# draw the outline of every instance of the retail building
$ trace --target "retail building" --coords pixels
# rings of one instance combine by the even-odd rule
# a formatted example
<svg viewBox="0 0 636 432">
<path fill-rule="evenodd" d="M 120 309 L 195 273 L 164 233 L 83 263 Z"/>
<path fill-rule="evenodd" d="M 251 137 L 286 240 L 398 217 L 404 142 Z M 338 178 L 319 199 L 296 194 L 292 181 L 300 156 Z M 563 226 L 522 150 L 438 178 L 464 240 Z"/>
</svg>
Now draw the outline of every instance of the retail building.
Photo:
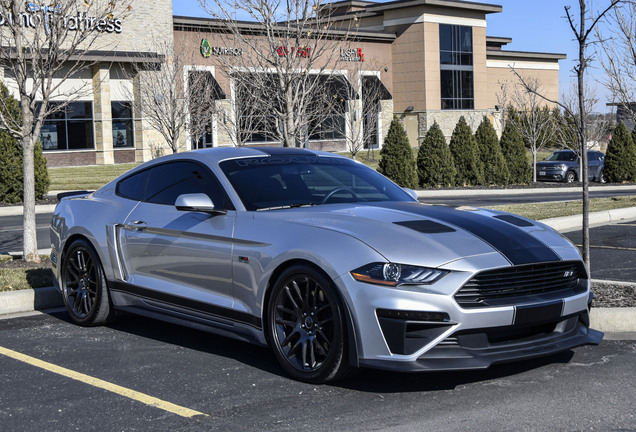
<svg viewBox="0 0 636 432">
<path fill-rule="evenodd" d="M 548 53 L 511 51 L 504 48 L 512 39 L 487 35 L 487 17 L 494 13 L 505 13 L 499 5 L 456 0 L 401 0 L 385 3 L 350 0 L 331 4 L 329 11 L 334 30 L 328 41 L 338 57 L 338 63 L 320 72 L 337 74 L 339 85 L 364 90 L 365 85 L 380 89 L 373 102 L 379 107 L 373 119 L 367 118 L 355 95 L 329 118 L 332 123 L 354 118 L 363 128 L 373 127 L 373 133 L 365 139 L 365 147 L 380 147 L 394 113 L 403 120 L 412 146 L 417 146 L 435 120 L 448 137 L 460 117 L 464 115 L 474 130 L 485 115 L 498 127 L 497 119 L 501 112 L 497 96 L 501 83 L 516 80 L 511 70 L 512 65 L 521 75 L 537 77 L 548 97 L 557 99 L 559 94 L 558 82 L 559 62 L 565 55 Z M 61 116 L 47 120 L 41 136 L 49 166 L 105 164 L 146 161 L 161 152 L 162 137 L 149 126 L 137 90 L 143 77 L 133 77 L 125 73 L 131 62 L 155 62 L 158 67 L 171 59 L 156 48 L 159 42 L 174 43 L 175 53 L 190 53 L 189 62 L 184 68 L 182 82 L 174 84 L 186 92 L 192 74 L 208 74 L 215 89 L 212 103 L 215 108 L 203 133 L 184 132 L 181 150 L 202 147 L 236 145 L 226 124 L 236 117 L 237 98 L 241 95 L 232 84 L 232 61 L 236 61 L 236 69 L 243 67 L 242 59 L 247 53 L 239 46 L 231 42 L 222 24 L 210 19 L 172 16 L 171 0 L 135 1 L 129 16 L 123 21 L 119 32 L 104 33 L 103 49 L 92 53 L 97 64 L 66 84 L 71 88 L 79 83 L 90 90 L 80 95 Z M 338 132 L 323 130 L 308 134 L 307 147 L 335 151 L 346 151 L 350 126 Z M 279 144 L 255 132 L 248 144 Z M 258 26 L 243 22 L 245 31 L 258 38 Z M 11 77 L 3 73 L 5 81 L 10 88 Z M 192 99 L 192 103 L 211 103 Z"/>
</svg>

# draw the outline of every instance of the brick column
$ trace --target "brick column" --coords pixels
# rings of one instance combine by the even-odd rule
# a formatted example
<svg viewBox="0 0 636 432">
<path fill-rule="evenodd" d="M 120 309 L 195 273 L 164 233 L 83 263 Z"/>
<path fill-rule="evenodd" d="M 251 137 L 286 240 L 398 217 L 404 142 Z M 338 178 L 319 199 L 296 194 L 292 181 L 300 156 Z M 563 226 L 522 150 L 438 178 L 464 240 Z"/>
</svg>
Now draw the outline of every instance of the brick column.
<svg viewBox="0 0 636 432">
<path fill-rule="evenodd" d="M 104 64 L 97 64 L 92 67 L 93 79 L 94 105 L 93 114 L 95 129 L 95 140 L 96 162 L 99 165 L 114 164 L 111 103 L 110 84 L 109 76 L 110 74 L 109 67 Z"/>
</svg>

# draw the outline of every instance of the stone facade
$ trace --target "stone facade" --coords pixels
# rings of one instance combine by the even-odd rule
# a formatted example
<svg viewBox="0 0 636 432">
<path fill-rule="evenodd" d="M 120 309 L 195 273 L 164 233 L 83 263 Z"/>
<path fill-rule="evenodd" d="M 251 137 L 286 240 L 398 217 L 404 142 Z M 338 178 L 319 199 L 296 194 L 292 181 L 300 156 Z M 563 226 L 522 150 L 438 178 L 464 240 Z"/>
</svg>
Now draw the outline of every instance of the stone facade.
<svg viewBox="0 0 636 432">
<path fill-rule="evenodd" d="M 438 111 L 428 111 L 417 114 L 418 120 L 418 146 L 424 138 L 428 130 L 432 126 L 434 122 L 437 122 L 446 138 L 448 143 L 461 116 L 463 116 L 474 134 L 485 115 L 490 120 L 498 134 L 501 135 L 500 126 L 500 122 L 495 121 L 494 110 L 474 110 L 470 111 L 440 110 Z"/>
</svg>

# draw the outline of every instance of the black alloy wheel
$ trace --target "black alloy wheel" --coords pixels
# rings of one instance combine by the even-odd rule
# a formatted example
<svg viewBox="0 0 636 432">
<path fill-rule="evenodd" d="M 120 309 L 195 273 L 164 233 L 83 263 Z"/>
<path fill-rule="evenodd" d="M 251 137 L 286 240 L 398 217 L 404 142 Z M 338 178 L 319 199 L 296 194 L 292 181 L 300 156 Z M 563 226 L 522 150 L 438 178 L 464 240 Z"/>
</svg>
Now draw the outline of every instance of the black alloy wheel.
<svg viewBox="0 0 636 432">
<path fill-rule="evenodd" d="M 346 361 L 345 348 L 345 325 L 343 307 L 339 296 L 332 282 L 320 272 L 308 266 L 301 265 L 288 268 L 278 279 L 271 294 L 268 307 L 267 326 L 268 337 L 277 359 L 284 369 L 295 379 L 312 383 L 322 383 L 341 378 L 348 372 L 349 366 Z"/>
<path fill-rule="evenodd" d="M 107 322 L 111 314 L 111 307 L 103 271 L 99 258 L 91 245 L 84 239 L 74 241 L 65 254 L 62 270 L 62 292 L 65 305 L 70 317 L 75 323 L 86 326 L 99 325 Z"/>
</svg>

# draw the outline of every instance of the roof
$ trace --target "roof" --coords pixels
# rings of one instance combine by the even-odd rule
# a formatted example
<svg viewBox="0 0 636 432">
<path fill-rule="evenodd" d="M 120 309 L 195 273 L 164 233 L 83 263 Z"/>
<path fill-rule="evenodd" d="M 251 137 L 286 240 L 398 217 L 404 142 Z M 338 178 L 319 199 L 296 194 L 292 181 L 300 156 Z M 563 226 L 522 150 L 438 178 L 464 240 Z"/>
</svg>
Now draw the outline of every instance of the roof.
<svg viewBox="0 0 636 432">
<path fill-rule="evenodd" d="M 486 52 L 489 59 L 497 58 L 506 59 L 518 59 L 542 61 L 557 61 L 568 58 L 566 54 L 558 53 L 527 52 L 523 51 L 506 51 L 498 49 L 488 49 Z"/>
<path fill-rule="evenodd" d="M 173 16 L 173 26 L 175 30 L 209 32 L 228 32 L 227 25 L 222 20 L 206 18 L 196 17 Z M 394 33 L 373 31 L 355 30 L 354 31 L 333 29 L 325 32 L 326 37 L 341 38 L 347 36 L 359 41 L 393 42 L 397 36 Z M 236 26 L 242 33 L 249 34 L 259 34 L 264 33 L 267 29 L 260 23 L 245 21 L 235 21 Z M 281 30 L 286 29 L 282 25 Z"/>
<path fill-rule="evenodd" d="M 381 11 L 420 6 L 433 6 L 448 7 L 457 9 L 472 10 L 487 13 L 497 13 L 502 11 L 503 9 L 501 5 L 497 5 L 459 0 L 397 0 L 392 2 L 382 3 L 377 3 L 371 6 L 367 6 L 367 11 Z"/>
</svg>

